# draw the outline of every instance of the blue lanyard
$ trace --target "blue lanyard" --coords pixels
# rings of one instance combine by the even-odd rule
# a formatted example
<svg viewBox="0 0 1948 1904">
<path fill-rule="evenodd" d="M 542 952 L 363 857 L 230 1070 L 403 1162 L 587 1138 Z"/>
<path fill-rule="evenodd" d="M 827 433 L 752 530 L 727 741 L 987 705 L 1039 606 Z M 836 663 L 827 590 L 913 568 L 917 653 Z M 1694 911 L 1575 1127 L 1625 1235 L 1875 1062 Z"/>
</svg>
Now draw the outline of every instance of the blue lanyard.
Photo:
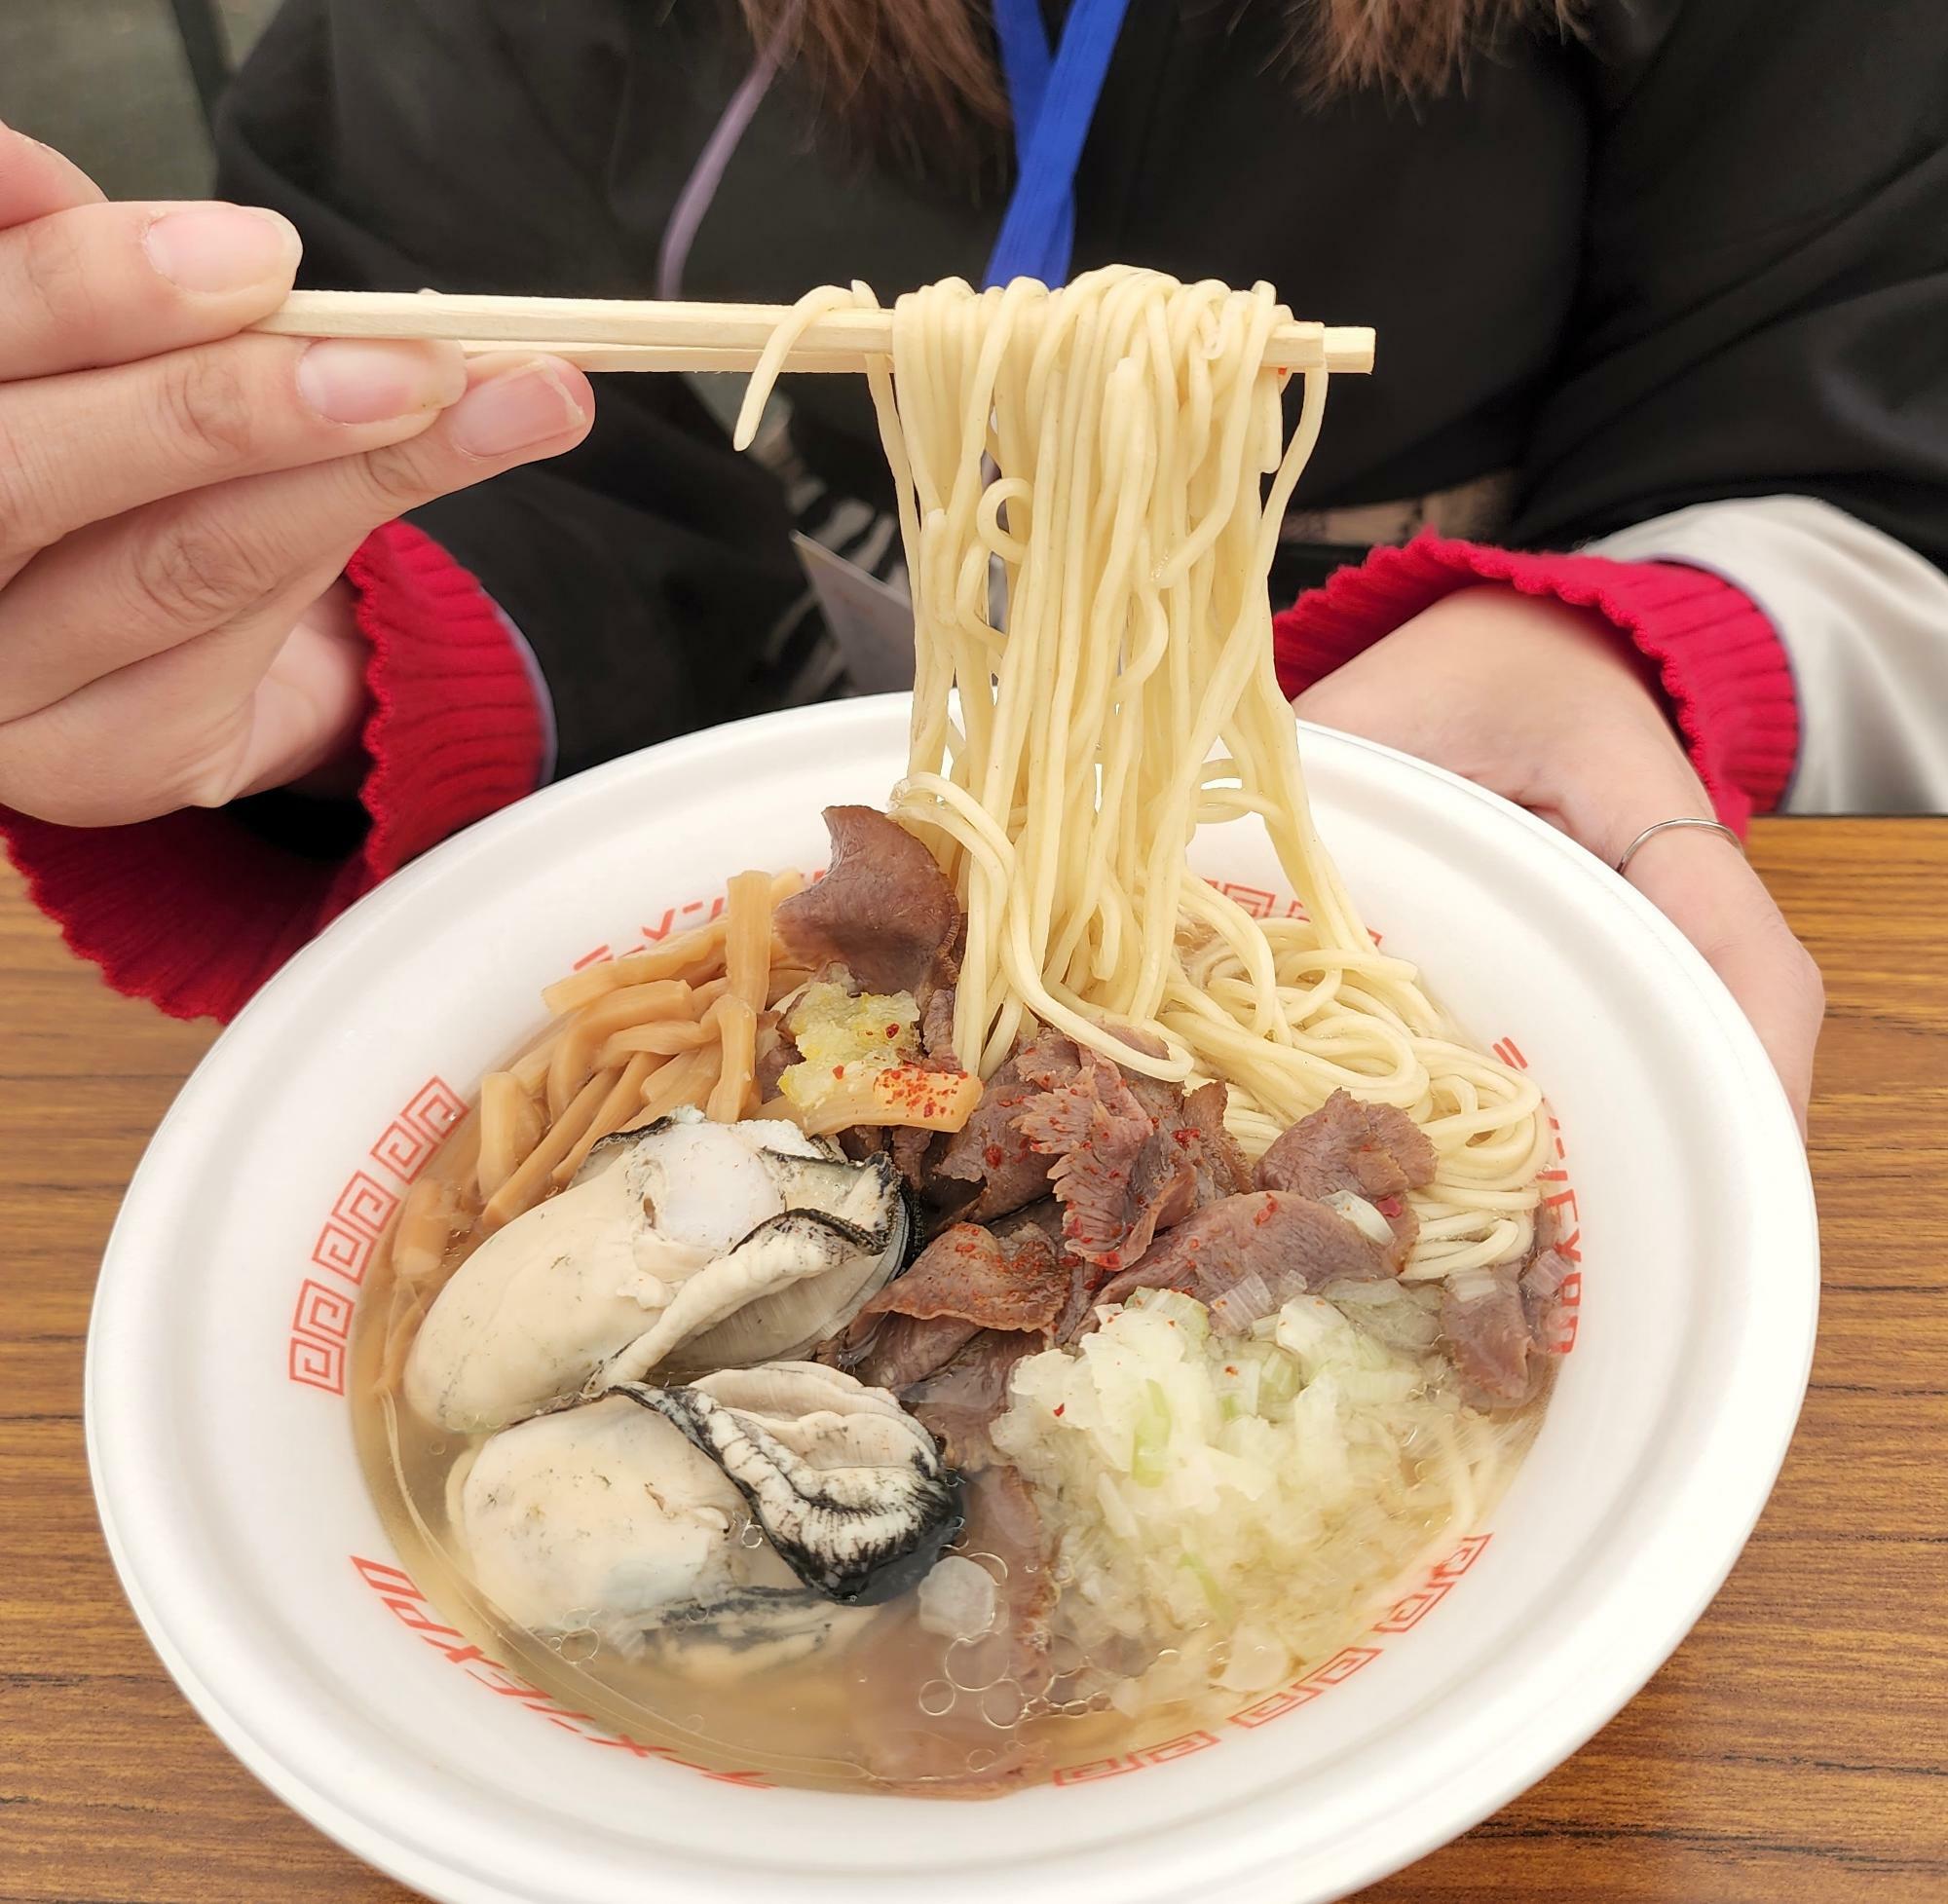
<svg viewBox="0 0 1948 1904">
<path fill-rule="evenodd" d="M 994 20 L 1014 122 L 1017 164 L 1017 183 L 987 269 L 985 282 L 993 286 L 1025 275 L 1055 287 L 1068 277 L 1073 244 L 1075 172 L 1129 0 L 1074 0 L 1052 56 L 1037 0 L 994 0 Z"/>
</svg>

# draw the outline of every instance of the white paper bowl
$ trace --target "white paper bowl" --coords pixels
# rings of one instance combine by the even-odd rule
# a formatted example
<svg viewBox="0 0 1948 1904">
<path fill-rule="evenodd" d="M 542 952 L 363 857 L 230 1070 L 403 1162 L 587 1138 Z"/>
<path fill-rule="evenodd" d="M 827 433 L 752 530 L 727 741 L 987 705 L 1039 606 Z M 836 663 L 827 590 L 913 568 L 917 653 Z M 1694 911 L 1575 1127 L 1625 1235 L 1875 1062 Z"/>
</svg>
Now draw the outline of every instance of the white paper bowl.
<svg viewBox="0 0 1948 1904">
<path fill-rule="evenodd" d="M 891 697 L 760 719 L 654 749 L 550 789 L 450 841 L 356 907 L 262 991 L 192 1077 L 147 1152 L 107 1250 L 90 1344 L 86 1415 L 101 1516 L 129 1595 L 164 1661 L 218 1736 L 288 1803 L 363 1858 L 452 1904 L 637 1904 L 640 1899 L 960 1904 L 1330 1899 L 1400 1866 L 1479 1821 L 1575 1749 L 1648 1679 L 1718 1587 L 1765 1500 L 1800 1406 L 1817 1316 L 1817 1240 L 1807 1172 L 1788 1111 L 1752 1032 L 1697 953 L 1622 880 L 1544 826 L 1469 784 L 1363 742 L 1308 730 L 1304 746 L 1323 831 L 1369 919 L 1476 1031 L 1535 1070 L 1560 1122 L 1565 1227 L 1584 1259 L 1575 1338 L 1538 1442 L 1503 1503 L 1356 1648 L 1234 1721 L 988 1805 L 746 1788 L 592 1739 L 462 1650 L 402 1576 L 360 1477 L 343 1394 L 344 1339 L 371 1237 L 479 1074 L 538 1014 L 537 989 L 584 956 L 693 919 L 734 870 L 823 863 L 822 804 L 882 801 L 904 763 L 905 701 Z M 1236 827 L 1204 842 L 1200 870 L 1270 896 L 1278 885 L 1261 837 Z"/>
</svg>

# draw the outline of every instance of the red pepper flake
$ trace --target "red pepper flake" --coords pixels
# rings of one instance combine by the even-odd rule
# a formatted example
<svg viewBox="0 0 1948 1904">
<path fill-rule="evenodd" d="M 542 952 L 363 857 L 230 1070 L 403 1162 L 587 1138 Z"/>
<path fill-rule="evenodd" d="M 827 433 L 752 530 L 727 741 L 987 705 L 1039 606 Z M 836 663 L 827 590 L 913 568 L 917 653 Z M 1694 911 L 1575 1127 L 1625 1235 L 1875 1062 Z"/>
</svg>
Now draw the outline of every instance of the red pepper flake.
<svg viewBox="0 0 1948 1904">
<path fill-rule="evenodd" d="M 1238 1367 L 1234 1364 L 1226 1364 L 1223 1371 L 1229 1376 L 1236 1376 L 1239 1372 Z"/>
<path fill-rule="evenodd" d="M 1179 1128 L 1173 1135 L 1176 1142 L 1181 1147 L 1188 1148 L 1193 1140 L 1198 1135 L 1195 1128 Z"/>
<path fill-rule="evenodd" d="M 897 1038 L 900 1028 L 898 1023 L 889 1023 L 886 1027 L 886 1036 L 890 1039 Z"/>
<path fill-rule="evenodd" d="M 1004 1154 L 999 1144 L 990 1143 L 984 1150 L 984 1160 L 991 1169 L 999 1168 L 1004 1160 Z"/>
<path fill-rule="evenodd" d="M 1066 1411 L 1066 1404 L 1056 1404 L 1052 1412 L 1055 1417 L 1062 1417 Z"/>
</svg>

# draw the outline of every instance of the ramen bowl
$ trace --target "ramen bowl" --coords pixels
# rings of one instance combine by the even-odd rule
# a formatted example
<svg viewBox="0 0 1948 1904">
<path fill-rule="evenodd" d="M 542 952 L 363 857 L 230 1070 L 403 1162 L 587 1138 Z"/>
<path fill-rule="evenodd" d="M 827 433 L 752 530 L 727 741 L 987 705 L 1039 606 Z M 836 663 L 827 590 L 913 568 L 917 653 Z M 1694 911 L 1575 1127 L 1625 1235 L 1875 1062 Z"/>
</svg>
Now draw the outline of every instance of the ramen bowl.
<svg viewBox="0 0 1948 1904">
<path fill-rule="evenodd" d="M 543 983 L 702 919 L 731 872 L 823 863 L 825 803 L 881 801 L 904 767 L 906 702 L 892 696 L 762 718 L 657 747 L 553 787 L 455 838 L 356 906 L 280 973 L 219 1040 L 165 1119 L 132 1184 L 105 1258 L 89 1348 L 86 1421 L 102 1520 L 129 1597 L 169 1671 L 230 1749 L 294 1809 L 371 1864 L 451 1904 L 617 1904 L 648 1895 L 711 1904 L 956 1904 L 1333 1899 L 1388 1873 L 1480 1820 L 1575 1750 L 1649 1679 L 1713 1596 L 1763 1505 L 1797 1416 L 1815 1333 L 1817 1243 L 1806 1167 L 1789 1112 L 1752 1031 L 1700 956 L 1619 877 L 1546 826 L 1470 784 L 1358 739 L 1308 729 L 1303 741 L 1320 825 L 1368 920 L 1476 1035 L 1543 1082 L 1556 1125 L 1546 1187 L 1571 1262 L 1559 1380 L 1534 1447 L 1499 1503 L 1451 1536 L 1358 1637 L 1292 1682 L 1141 1752 L 1059 1766 L 1054 1780 L 986 1804 L 802 1790 L 605 1731 L 452 1629 L 390 1542 L 356 1461 L 347 1385 L 354 1310 L 378 1236 L 480 1077 L 538 1019 Z M 1200 838 L 1196 867 L 1255 912 L 1287 904 L 1263 834 L 1240 824 Z"/>
</svg>

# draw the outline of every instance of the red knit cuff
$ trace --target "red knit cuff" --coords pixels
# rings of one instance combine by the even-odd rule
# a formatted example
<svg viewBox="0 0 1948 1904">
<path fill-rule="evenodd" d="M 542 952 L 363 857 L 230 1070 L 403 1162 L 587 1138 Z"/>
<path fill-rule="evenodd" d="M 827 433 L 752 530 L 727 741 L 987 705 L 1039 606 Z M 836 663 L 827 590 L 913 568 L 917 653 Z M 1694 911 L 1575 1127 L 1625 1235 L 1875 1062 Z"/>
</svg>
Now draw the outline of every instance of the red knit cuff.
<svg viewBox="0 0 1948 1904">
<path fill-rule="evenodd" d="M 1284 691 L 1293 696 L 1456 588 L 1491 581 L 1600 614 L 1651 662 L 1678 729 L 1721 819 L 1742 833 L 1750 814 L 1776 805 L 1790 777 L 1798 748 L 1798 713 L 1788 660 L 1771 622 L 1740 590 L 1713 575 L 1678 565 L 1620 561 L 1593 555 L 1517 552 L 1426 535 L 1402 547 L 1377 548 L 1363 565 L 1343 569 L 1274 619 L 1275 657 Z"/>
<path fill-rule="evenodd" d="M 361 848 L 337 866 L 311 861 L 254 835 L 225 811 L 183 810 L 131 826 L 92 829 L 58 827 L 0 807 L 0 835 L 37 904 L 60 925 L 70 950 L 98 965 L 115 990 L 150 999 L 173 1017 L 229 1019 L 290 955 L 363 892 L 445 836 L 533 790 L 543 755 L 543 723 L 524 660 L 498 612 L 472 578 L 420 532 L 396 522 L 371 536 L 348 568 L 360 627 L 372 646 L 367 677 L 373 707 L 362 736 L 372 765 L 359 794 L 372 821 Z"/>
<path fill-rule="evenodd" d="M 347 577 L 358 594 L 357 620 L 374 651 L 367 677 L 374 707 L 362 737 L 373 766 L 359 795 L 373 822 L 361 855 L 344 870 L 348 883 L 335 896 L 334 912 L 449 835 L 535 790 L 544 748 L 543 722 L 529 669 L 505 619 L 471 575 L 418 530 L 397 521 L 374 534 L 348 564 Z"/>
</svg>

